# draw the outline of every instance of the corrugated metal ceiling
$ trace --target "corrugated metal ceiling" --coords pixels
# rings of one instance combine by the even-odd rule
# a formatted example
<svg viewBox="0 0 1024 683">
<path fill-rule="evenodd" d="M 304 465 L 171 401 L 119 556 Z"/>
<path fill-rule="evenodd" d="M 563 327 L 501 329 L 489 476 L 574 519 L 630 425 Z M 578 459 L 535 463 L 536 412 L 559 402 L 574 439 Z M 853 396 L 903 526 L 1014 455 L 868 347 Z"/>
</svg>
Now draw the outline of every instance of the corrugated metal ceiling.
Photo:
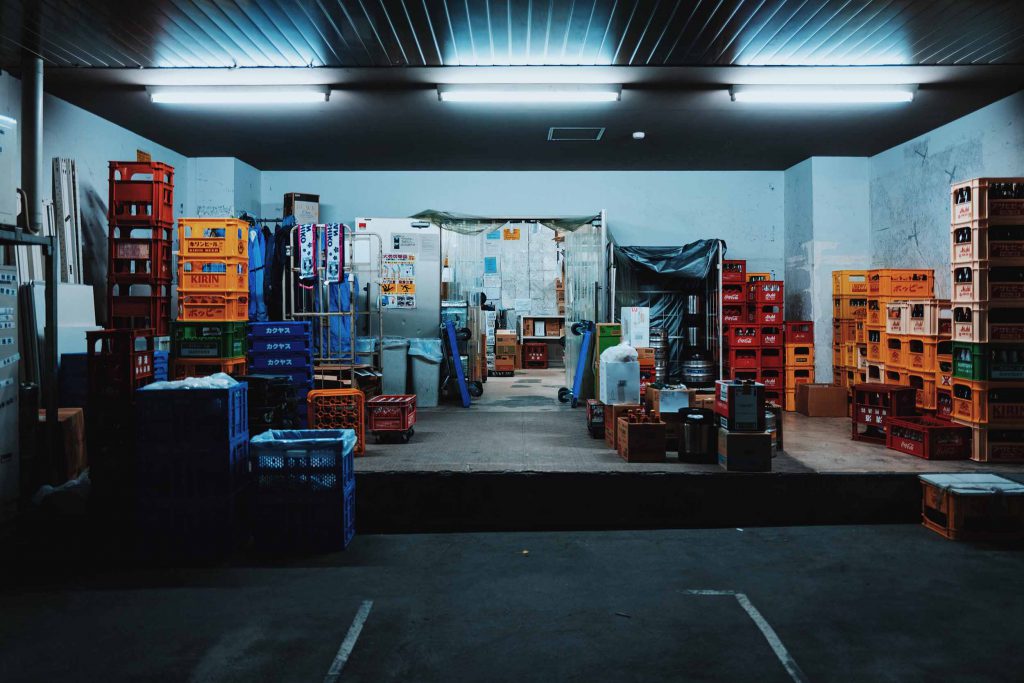
<svg viewBox="0 0 1024 683">
<path fill-rule="evenodd" d="M 1024 64 L 1024 3 L 1017 0 L 651 0 L 154 0 L 7 0 L 0 10 L 0 59 L 7 67 L 17 64 L 22 47 L 34 50 L 53 66 L 124 67 L 293 67 L 523 65 L 885 65 Z"/>
</svg>

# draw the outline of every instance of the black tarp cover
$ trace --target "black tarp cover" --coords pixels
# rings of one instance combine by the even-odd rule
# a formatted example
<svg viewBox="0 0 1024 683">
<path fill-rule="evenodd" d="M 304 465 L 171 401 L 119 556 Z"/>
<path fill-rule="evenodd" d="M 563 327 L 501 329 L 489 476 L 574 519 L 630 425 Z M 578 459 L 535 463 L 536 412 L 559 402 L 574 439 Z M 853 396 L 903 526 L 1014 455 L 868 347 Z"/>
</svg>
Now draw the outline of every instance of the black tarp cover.
<svg viewBox="0 0 1024 683">
<path fill-rule="evenodd" d="M 668 382 L 677 383 L 682 380 L 683 361 L 697 350 L 686 346 L 684 327 L 692 324 L 705 329 L 706 316 L 686 316 L 686 296 L 697 293 L 706 303 L 709 287 L 717 290 L 717 282 L 709 283 L 706 278 L 713 273 L 719 239 L 704 239 L 679 247 L 615 246 L 613 253 L 615 269 L 615 304 L 617 314 L 622 307 L 637 306 L 650 308 L 650 325 L 652 329 L 664 328 L 668 335 L 668 346 L 666 374 Z M 725 245 L 723 240 L 722 247 L 724 255 Z"/>
</svg>

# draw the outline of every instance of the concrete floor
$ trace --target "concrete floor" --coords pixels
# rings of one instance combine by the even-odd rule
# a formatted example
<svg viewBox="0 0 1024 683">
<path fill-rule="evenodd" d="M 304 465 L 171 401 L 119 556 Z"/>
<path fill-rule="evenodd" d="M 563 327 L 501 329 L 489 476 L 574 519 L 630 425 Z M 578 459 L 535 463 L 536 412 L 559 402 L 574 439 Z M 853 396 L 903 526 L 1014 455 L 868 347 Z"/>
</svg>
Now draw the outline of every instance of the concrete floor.
<svg viewBox="0 0 1024 683">
<path fill-rule="evenodd" d="M 583 408 L 574 409 L 557 401 L 558 388 L 565 386 L 565 369 L 517 371 L 513 378 L 489 378 L 483 396 L 466 409 L 451 404 L 418 411 L 416 433 L 409 444 L 375 444 L 371 436 L 365 457 L 356 459 L 357 472 L 421 471 L 652 472 L 721 472 L 717 465 L 681 464 L 670 451 L 667 462 L 659 464 L 626 463 L 600 439 L 593 439 L 587 433 Z M 979 471 L 1024 475 L 1024 464 L 988 464 L 969 461 L 929 461 L 887 449 L 882 445 L 852 441 L 849 418 L 809 418 L 796 413 L 784 413 L 784 451 L 773 460 L 774 472 L 865 473 L 898 473 Z"/>
<path fill-rule="evenodd" d="M 916 525 L 622 532 L 358 536 L 349 551 L 290 566 L 118 572 L 66 579 L 38 574 L 6 578 L 0 588 L 0 680 L 10 683 L 45 681 L 322 681 L 364 600 L 373 602 L 339 680 L 344 681 L 716 681 L 1018 682 L 1024 665 L 1024 553 L 1020 551 L 950 542 Z"/>
</svg>

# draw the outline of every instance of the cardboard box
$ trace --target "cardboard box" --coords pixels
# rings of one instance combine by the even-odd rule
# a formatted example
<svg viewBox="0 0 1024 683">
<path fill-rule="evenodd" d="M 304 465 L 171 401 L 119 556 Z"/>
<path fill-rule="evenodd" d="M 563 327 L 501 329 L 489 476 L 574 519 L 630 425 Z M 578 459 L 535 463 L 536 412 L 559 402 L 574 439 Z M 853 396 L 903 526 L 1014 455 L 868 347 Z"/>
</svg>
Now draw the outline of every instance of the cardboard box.
<svg viewBox="0 0 1024 683">
<path fill-rule="evenodd" d="M 636 349 L 638 356 L 638 360 L 642 365 L 646 362 L 653 366 L 655 359 L 655 352 L 654 348 L 648 347 L 638 347 Z"/>
<path fill-rule="evenodd" d="M 622 327 L 621 337 L 622 341 L 635 348 L 650 347 L 650 309 L 646 307 L 622 307 L 620 319 Z"/>
<path fill-rule="evenodd" d="M 300 193 L 285 193 L 283 203 L 283 216 L 295 216 L 296 224 L 319 223 L 319 195 Z"/>
<path fill-rule="evenodd" d="M 61 446 L 57 454 L 48 460 L 42 470 L 47 483 L 56 486 L 76 477 L 84 470 L 88 463 L 86 449 L 84 412 L 82 408 L 58 408 L 58 418 L 61 440 Z M 46 410 L 39 410 L 39 443 L 43 443 L 45 436 Z"/>
<path fill-rule="evenodd" d="M 630 423 L 626 416 L 617 418 L 617 433 L 616 448 L 619 455 L 628 462 L 664 462 L 666 451 L 666 426 L 664 422 L 652 423 Z"/>
<path fill-rule="evenodd" d="M 720 466 L 728 471 L 747 472 L 771 472 L 772 435 L 767 432 L 733 432 L 720 427 L 718 438 L 718 462 Z"/>
<path fill-rule="evenodd" d="M 640 404 L 640 367 L 638 362 L 615 362 L 601 361 L 600 366 L 600 388 L 598 397 L 603 403 L 610 404 Z"/>
<path fill-rule="evenodd" d="M 693 406 L 696 393 L 694 389 L 679 388 L 675 389 L 660 388 L 660 389 L 648 386 L 646 390 L 646 398 L 647 404 L 652 411 L 664 415 L 677 414 L 679 409 Z"/>
<path fill-rule="evenodd" d="M 796 386 L 796 411 L 810 417 L 846 417 L 848 413 L 848 390 L 844 387 L 827 384 L 814 384 L 807 383 Z"/>
<path fill-rule="evenodd" d="M 715 412 L 719 415 L 724 426 L 733 432 L 761 432 L 765 430 L 765 385 L 755 382 L 745 382 L 730 380 L 717 380 L 716 385 L 716 393 Z"/>
<path fill-rule="evenodd" d="M 613 449 L 617 449 L 617 420 L 631 410 L 639 409 L 643 407 L 638 404 L 621 404 L 619 405 L 604 405 L 604 414 L 605 440 L 608 446 Z"/>
</svg>

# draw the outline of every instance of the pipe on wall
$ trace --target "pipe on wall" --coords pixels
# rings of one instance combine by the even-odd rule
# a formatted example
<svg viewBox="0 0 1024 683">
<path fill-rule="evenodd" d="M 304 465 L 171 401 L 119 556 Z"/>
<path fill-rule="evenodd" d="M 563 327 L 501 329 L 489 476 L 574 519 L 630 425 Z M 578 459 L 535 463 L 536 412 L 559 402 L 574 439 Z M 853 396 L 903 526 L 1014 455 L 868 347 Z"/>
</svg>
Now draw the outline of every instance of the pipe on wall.
<svg viewBox="0 0 1024 683">
<path fill-rule="evenodd" d="M 42 166 L 43 144 L 43 61 L 38 55 L 25 52 L 22 58 L 21 93 L 21 184 L 26 197 L 26 212 L 30 230 L 37 233 L 43 224 L 42 198 L 43 171 Z"/>
</svg>

